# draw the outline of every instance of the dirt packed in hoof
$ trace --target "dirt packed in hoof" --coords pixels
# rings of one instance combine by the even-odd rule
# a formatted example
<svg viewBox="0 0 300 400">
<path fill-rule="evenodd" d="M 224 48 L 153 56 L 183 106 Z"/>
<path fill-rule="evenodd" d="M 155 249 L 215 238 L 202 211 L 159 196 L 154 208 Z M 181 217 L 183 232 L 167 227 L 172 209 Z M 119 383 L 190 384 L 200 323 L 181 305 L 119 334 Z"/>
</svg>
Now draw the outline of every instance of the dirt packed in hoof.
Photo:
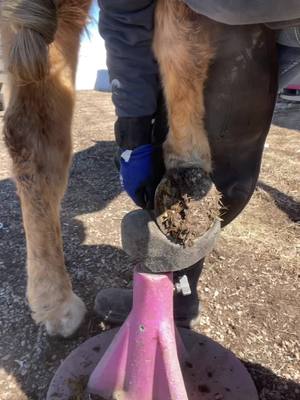
<svg viewBox="0 0 300 400">
<path fill-rule="evenodd" d="M 208 174 L 199 168 L 182 168 L 169 170 L 157 188 L 155 199 L 155 211 L 157 223 L 164 234 L 172 240 L 181 245 L 186 246 L 192 246 L 195 239 L 201 237 L 212 225 L 219 216 L 220 206 L 220 194 L 213 184 Z"/>
</svg>

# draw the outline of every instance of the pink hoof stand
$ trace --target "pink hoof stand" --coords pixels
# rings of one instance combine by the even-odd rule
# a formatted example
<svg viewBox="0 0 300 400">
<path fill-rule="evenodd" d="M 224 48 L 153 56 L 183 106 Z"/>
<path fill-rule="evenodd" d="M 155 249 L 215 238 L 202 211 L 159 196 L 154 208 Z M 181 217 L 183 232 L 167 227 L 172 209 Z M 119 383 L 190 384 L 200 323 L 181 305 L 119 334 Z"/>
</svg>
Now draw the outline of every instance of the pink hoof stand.
<svg viewBox="0 0 300 400">
<path fill-rule="evenodd" d="M 50 385 L 47 395 L 47 400 L 89 399 L 89 394 L 95 394 L 106 400 L 258 400 L 257 391 L 249 374 L 241 362 L 229 351 L 207 337 L 187 329 L 175 329 L 173 319 L 173 291 L 172 274 L 153 275 L 135 272 L 134 281 L 134 299 L 131 313 L 121 328 L 108 331 L 89 339 L 72 352 L 58 369 Z M 78 387 L 82 388 L 82 393 L 78 393 Z M 87 390 L 83 390 L 87 381 Z"/>
<path fill-rule="evenodd" d="M 88 391 L 108 399 L 112 398 L 126 400 L 188 400 L 180 365 L 177 354 L 176 338 L 173 317 L 173 283 L 171 274 L 158 275 L 135 273 L 134 280 L 134 293 L 133 308 L 130 314 L 90 377 L 88 385 Z"/>
</svg>

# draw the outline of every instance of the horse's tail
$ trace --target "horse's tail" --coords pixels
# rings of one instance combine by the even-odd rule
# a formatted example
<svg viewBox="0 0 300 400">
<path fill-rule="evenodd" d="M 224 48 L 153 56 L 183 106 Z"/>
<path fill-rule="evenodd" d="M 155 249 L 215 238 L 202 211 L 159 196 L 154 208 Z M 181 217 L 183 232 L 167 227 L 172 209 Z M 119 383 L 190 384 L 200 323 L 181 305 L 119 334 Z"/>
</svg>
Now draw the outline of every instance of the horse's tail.
<svg viewBox="0 0 300 400">
<path fill-rule="evenodd" d="M 70 22 L 76 26 L 80 25 L 81 29 L 87 16 L 82 14 L 87 11 L 89 0 L 26 0 L 4 0 L 2 11 L 1 19 L 13 33 L 14 37 L 10 45 L 7 66 L 8 70 L 12 75 L 14 80 L 19 84 L 36 83 L 46 79 L 49 69 L 49 62 L 48 58 L 49 46 L 54 40 L 60 21 L 65 22 L 67 27 Z M 86 8 L 82 7 L 85 2 Z"/>
</svg>

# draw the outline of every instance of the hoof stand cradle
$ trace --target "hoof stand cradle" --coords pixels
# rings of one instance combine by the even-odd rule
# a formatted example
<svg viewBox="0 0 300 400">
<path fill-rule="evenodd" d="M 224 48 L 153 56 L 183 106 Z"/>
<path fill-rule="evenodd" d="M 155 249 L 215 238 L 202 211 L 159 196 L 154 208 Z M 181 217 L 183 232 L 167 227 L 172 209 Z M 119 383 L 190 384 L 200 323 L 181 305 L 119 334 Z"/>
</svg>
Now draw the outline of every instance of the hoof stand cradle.
<svg viewBox="0 0 300 400">
<path fill-rule="evenodd" d="M 71 353 L 58 369 L 50 385 L 46 400 L 75 400 L 83 399 L 128 400 L 259 400 L 253 381 L 243 364 L 229 351 L 207 337 L 186 329 L 176 329 L 173 317 L 173 299 L 174 289 L 172 273 L 151 274 L 142 272 L 134 272 L 133 307 L 131 312 L 121 328 L 108 331 L 88 340 Z"/>
</svg>

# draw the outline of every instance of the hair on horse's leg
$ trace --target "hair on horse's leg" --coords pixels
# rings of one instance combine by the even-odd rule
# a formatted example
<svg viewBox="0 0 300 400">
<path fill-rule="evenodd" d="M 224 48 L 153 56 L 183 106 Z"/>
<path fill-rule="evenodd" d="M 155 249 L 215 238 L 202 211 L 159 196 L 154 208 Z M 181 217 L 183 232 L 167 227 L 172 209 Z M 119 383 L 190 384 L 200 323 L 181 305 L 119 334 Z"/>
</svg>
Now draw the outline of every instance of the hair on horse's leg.
<svg viewBox="0 0 300 400">
<path fill-rule="evenodd" d="M 65 191 L 71 154 L 71 124 L 74 101 L 74 82 L 81 31 L 86 21 L 90 0 L 81 1 L 71 0 L 62 1 L 40 0 L 9 0 L 4 2 L 1 15 L 1 31 L 4 50 L 4 60 L 9 74 L 10 98 L 4 121 L 4 135 L 6 144 L 13 162 L 13 171 L 21 204 L 27 247 L 27 269 L 28 275 L 27 294 L 33 317 L 37 323 L 43 323 L 50 334 L 59 334 L 65 336 L 72 334 L 80 324 L 85 314 L 85 307 L 81 299 L 73 293 L 71 283 L 65 267 L 60 222 L 60 203 Z"/>
<path fill-rule="evenodd" d="M 181 1 L 158 0 L 157 4 L 154 43 L 154 51 L 159 63 L 167 105 L 169 124 L 170 129 L 164 147 L 165 164 L 168 169 L 182 165 L 197 165 L 207 172 L 211 172 L 212 166 L 210 149 L 204 125 L 204 97 L 203 93 L 210 63 L 214 56 L 214 33 L 217 29 L 214 23 L 192 11 Z"/>
</svg>

